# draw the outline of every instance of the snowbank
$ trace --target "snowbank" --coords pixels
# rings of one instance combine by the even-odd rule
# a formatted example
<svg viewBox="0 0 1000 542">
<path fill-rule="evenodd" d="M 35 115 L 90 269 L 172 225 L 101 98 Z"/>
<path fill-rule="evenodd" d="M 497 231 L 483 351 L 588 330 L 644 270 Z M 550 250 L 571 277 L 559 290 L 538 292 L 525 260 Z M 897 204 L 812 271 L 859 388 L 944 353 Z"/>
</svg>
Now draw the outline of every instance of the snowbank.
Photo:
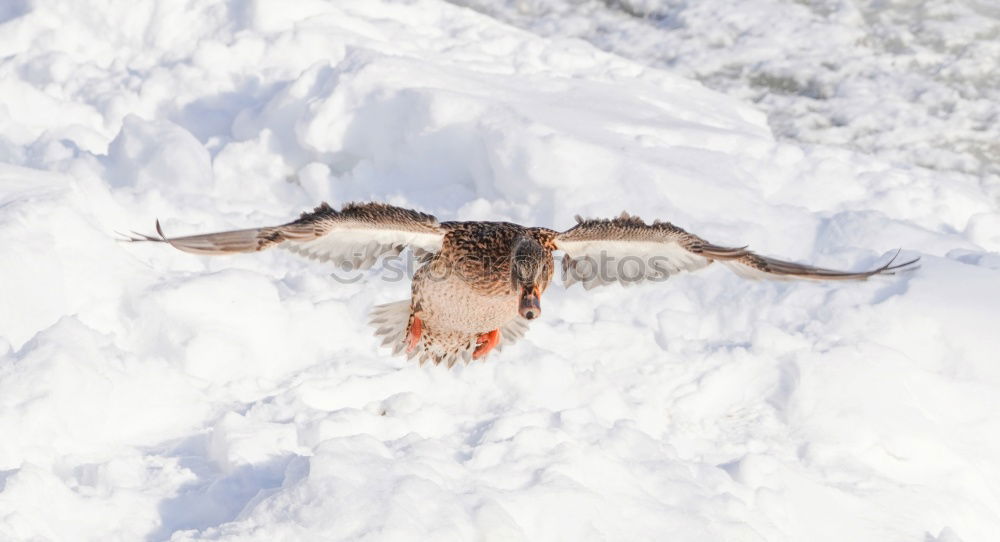
<svg viewBox="0 0 1000 542">
<path fill-rule="evenodd" d="M 702 82 L 706 86 L 755 103 L 766 115 L 778 138 L 858 149 L 896 163 L 918 165 L 937 171 L 940 182 L 956 180 L 979 182 L 992 198 L 1000 198 L 999 125 L 994 121 L 1000 113 L 1000 4 L 987 0 L 851 0 L 711 0 L 695 2 L 664 0 L 621 0 L 598 2 L 519 0 L 447 0 L 458 5 L 466 5 L 545 36 L 583 39 L 602 49 Z"/>
<path fill-rule="evenodd" d="M 990 540 L 999 529 L 1000 375 L 994 326 L 1000 313 L 1000 208 L 977 179 L 895 164 L 845 150 L 775 141 L 762 112 L 686 79 L 599 51 L 580 40 L 540 38 L 467 9 L 434 0 L 408 2 L 150 1 L 125 10 L 110 1 L 57 1 L 0 8 L 0 373 L 0 539 L 21 540 L 664 540 Z M 626 209 L 646 218 L 665 218 L 723 245 L 749 243 L 762 252 L 835 267 L 862 268 L 885 260 L 896 247 L 923 258 L 923 269 L 907 276 L 858 284 L 753 283 L 716 268 L 645 288 L 551 289 L 545 313 L 522 342 L 484 363 L 453 369 L 415 367 L 379 348 L 364 320 L 372 305 L 407 297 L 406 282 L 338 284 L 324 267 L 281 251 L 211 259 L 115 240 L 114 231 L 150 228 L 154 216 L 176 234 L 284 221 L 323 199 L 335 203 L 370 198 L 418 207 L 443 219 L 494 219 L 568 228 L 574 214 L 609 216 Z"/>
</svg>

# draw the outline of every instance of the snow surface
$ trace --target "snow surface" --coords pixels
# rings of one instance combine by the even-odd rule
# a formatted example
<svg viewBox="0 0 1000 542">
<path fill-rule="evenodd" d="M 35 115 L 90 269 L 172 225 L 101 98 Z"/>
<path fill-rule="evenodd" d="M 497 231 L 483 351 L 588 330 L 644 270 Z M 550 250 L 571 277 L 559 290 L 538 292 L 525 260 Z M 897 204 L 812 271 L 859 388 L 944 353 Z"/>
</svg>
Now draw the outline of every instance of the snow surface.
<svg viewBox="0 0 1000 542">
<path fill-rule="evenodd" d="M 1000 3 L 992 0 L 705 0 L 693 2 L 674 0 L 450 0 L 485 12 L 544 35 L 582 38 L 601 48 L 702 82 L 707 86 L 755 103 L 767 115 L 777 137 L 842 146 L 876 154 L 887 160 L 935 169 L 944 183 L 953 177 L 973 177 L 995 198 L 1000 198 L 1000 25 Z"/>
<path fill-rule="evenodd" d="M 871 149 L 852 119 L 836 141 L 771 127 L 786 95 L 765 85 L 756 104 L 707 89 L 641 55 L 613 56 L 557 26 L 538 36 L 463 7 L 435 0 L 343 2 L 217 1 L 16 0 L 0 3 L 0 521 L 0 540 L 354 540 L 993 541 L 1000 529 L 1000 203 L 996 189 L 996 72 L 961 71 L 963 56 L 950 52 L 956 78 L 983 94 L 956 101 L 955 116 L 973 101 L 983 114 L 985 146 L 972 167 L 956 165 L 954 139 L 930 112 L 905 107 L 930 79 L 904 65 L 879 78 L 862 69 L 843 72 L 852 88 L 870 88 L 887 110 L 870 119 L 899 153 Z M 861 283 L 749 283 L 718 267 L 637 288 L 550 289 L 526 339 L 485 362 L 451 369 L 415 366 L 382 350 L 364 321 L 371 306 L 407 297 L 407 282 L 337 283 L 325 267 L 280 251 L 212 258 L 115 241 L 114 230 L 148 230 L 156 216 L 175 234 L 282 222 L 323 200 L 373 199 L 414 206 L 445 219 L 494 219 L 566 228 L 574 215 L 611 216 L 623 210 L 676 223 L 719 244 L 745 244 L 773 255 L 855 270 L 884 261 L 897 246 L 924 259 L 916 273 Z M 727 9 L 777 30 L 747 34 L 796 81 L 809 78 L 803 59 L 781 65 L 789 33 L 807 39 L 801 6 L 709 0 L 684 23 L 702 29 Z M 967 17 L 927 14 L 923 20 L 946 35 L 996 26 L 993 4 L 969 1 Z M 823 110 L 851 119 L 869 103 L 848 91 L 822 103 Z M 712 58 L 723 64 L 728 53 L 693 40 L 676 58 Z M 916 2 L 869 3 L 861 10 L 891 19 Z M 816 54 L 850 65 L 856 50 L 822 42 Z M 657 28 L 670 40 L 670 25 L 618 32 L 622 49 Z M 580 19 L 570 11 L 592 3 L 553 3 L 566 26 Z M 861 18 L 837 23 L 861 33 Z"/>
</svg>

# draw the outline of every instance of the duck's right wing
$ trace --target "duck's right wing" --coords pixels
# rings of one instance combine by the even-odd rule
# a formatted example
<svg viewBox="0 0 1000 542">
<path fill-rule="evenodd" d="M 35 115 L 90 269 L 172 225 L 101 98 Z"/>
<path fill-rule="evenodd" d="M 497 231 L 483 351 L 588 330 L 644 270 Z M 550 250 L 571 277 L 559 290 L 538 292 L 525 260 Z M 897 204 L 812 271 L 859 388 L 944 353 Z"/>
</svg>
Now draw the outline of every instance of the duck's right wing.
<svg viewBox="0 0 1000 542">
<path fill-rule="evenodd" d="M 380 257 L 387 254 L 397 254 L 409 246 L 419 255 L 440 251 L 445 232 L 433 215 L 380 203 L 348 203 L 339 211 L 323 203 L 312 211 L 302 213 L 299 219 L 279 226 L 255 228 L 179 237 L 166 237 L 157 220 L 156 227 L 157 235 L 134 234 L 127 241 L 145 241 L 166 243 L 180 250 L 197 254 L 228 254 L 260 251 L 276 245 L 309 258 L 341 264 L 348 263 L 362 269 L 369 267 Z"/>
</svg>

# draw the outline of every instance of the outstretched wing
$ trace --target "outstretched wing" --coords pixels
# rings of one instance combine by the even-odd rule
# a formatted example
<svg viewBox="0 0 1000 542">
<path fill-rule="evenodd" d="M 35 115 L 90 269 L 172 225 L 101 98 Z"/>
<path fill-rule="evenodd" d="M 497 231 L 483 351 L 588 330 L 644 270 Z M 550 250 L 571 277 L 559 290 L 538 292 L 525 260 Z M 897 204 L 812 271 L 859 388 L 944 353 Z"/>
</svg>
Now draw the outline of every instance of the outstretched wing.
<svg viewBox="0 0 1000 542">
<path fill-rule="evenodd" d="M 299 219 L 279 226 L 246 229 L 180 237 L 166 237 L 157 220 L 156 227 L 158 236 L 139 234 L 127 239 L 133 241 L 165 242 L 180 250 L 198 254 L 227 254 L 258 251 L 279 245 L 308 258 L 339 263 L 351 262 L 356 268 L 368 268 L 380 257 L 387 254 L 397 254 L 408 246 L 419 254 L 439 251 L 445 233 L 434 216 L 424 213 L 380 203 L 350 203 L 337 211 L 324 202 L 312 211 L 302 213 Z"/>
<path fill-rule="evenodd" d="M 563 260 L 563 279 L 567 286 L 580 281 L 587 290 L 595 286 L 617 282 L 628 285 L 648 280 L 661 281 L 676 273 L 701 269 L 714 261 L 718 261 L 743 277 L 754 279 L 862 280 L 871 276 L 892 274 L 897 271 L 913 268 L 919 258 L 894 265 L 895 257 L 884 265 L 874 269 L 858 272 L 839 271 L 785 261 L 756 254 L 743 247 L 733 248 L 714 245 L 668 222 L 655 221 L 650 225 L 639 218 L 623 213 L 619 218 L 583 220 L 577 216 L 578 224 L 572 228 L 555 236 L 554 242 L 557 248 L 565 252 Z"/>
</svg>

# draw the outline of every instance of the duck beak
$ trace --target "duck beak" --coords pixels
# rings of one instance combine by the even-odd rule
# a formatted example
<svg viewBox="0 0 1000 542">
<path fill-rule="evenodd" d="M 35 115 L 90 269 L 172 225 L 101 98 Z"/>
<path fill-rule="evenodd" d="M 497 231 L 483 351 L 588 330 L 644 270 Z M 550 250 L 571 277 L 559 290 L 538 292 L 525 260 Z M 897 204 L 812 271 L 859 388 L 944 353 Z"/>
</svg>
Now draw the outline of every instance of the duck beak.
<svg viewBox="0 0 1000 542">
<path fill-rule="evenodd" d="M 523 290 L 519 305 L 519 312 L 521 316 L 529 320 L 533 320 L 541 315 L 539 292 L 537 287 L 530 289 L 530 290 L 526 288 Z"/>
</svg>

